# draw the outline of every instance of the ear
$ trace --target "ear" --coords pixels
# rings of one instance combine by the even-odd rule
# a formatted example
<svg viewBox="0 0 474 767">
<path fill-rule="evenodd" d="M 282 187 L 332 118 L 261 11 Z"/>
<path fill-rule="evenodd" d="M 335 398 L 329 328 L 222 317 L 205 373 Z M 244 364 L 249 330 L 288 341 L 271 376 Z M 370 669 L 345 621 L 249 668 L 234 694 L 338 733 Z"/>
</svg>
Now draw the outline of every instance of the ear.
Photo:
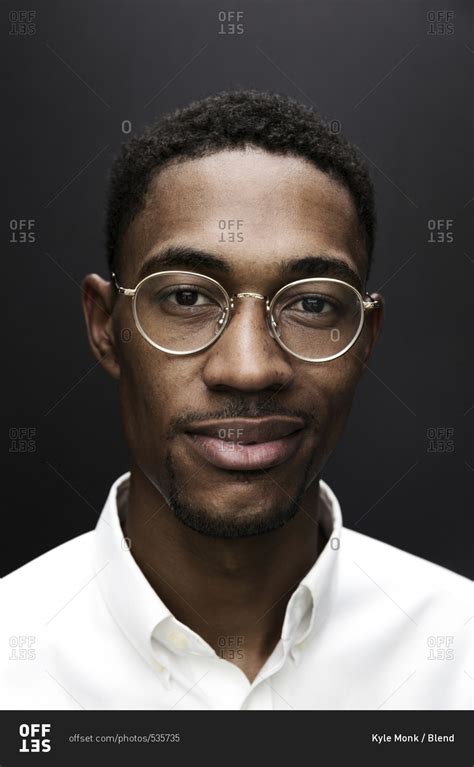
<svg viewBox="0 0 474 767">
<path fill-rule="evenodd" d="M 103 279 L 98 274 L 88 274 L 82 282 L 82 303 L 90 346 L 95 357 L 99 360 L 106 371 L 115 379 L 120 379 L 120 369 L 113 329 L 112 318 L 112 313 L 114 302 L 114 289 L 111 283 Z"/>
<path fill-rule="evenodd" d="M 382 329 L 384 320 L 385 304 L 382 294 L 376 293 L 371 293 L 370 298 L 379 302 L 379 308 L 369 310 L 366 315 L 364 332 L 363 337 L 363 341 L 359 357 L 364 364 L 368 364 L 378 338 Z"/>
</svg>

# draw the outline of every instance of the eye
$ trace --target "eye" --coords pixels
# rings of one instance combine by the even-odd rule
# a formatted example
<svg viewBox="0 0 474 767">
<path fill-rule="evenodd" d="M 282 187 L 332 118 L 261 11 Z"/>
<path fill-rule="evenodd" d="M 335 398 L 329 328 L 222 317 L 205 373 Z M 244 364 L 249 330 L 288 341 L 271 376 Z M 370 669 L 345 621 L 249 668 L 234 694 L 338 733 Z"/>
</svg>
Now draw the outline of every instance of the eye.
<svg viewBox="0 0 474 767">
<path fill-rule="evenodd" d="M 201 307 L 208 307 L 216 304 L 216 300 L 197 286 L 173 286 L 173 288 L 166 290 L 159 294 L 158 299 L 160 304 L 167 304 L 171 307 L 182 307 L 186 308 Z"/>
<path fill-rule="evenodd" d="M 334 305 L 326 299 L 317 295 L 306 295 L 294 302 L 289 308 L 296 310 L 319 315 L 328 313 L 334 309 Z"/>
<path fill-rule="evenodd" d="M 182 289 L 176 290 L 169 294 L 169 298 L 177 304 L 181 306 L 194 306 L 209 303 L 209 298 L 195 289 L 184 288 Z"/>
</svg>

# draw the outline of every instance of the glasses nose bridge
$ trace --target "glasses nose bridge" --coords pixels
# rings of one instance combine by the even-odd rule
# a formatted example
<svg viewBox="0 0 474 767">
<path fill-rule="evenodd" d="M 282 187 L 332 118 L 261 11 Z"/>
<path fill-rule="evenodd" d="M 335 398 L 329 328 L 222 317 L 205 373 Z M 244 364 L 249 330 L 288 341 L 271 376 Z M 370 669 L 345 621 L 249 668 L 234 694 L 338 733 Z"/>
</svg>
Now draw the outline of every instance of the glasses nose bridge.
<svg viewBox="0 0 474 767">
<path fill-rule="evenodd" d="M 248 298 L 265 301 L 266 315 L 268 313 L 270 306 L 270 302 L 268 297 L 264 295 L 251 291 L 245 291 L 234 294 L 230 297 L 230 306 L 231 310 L 235 310 L 235 299 L 240 298 L 238 299 Z"/>
<path fill-rule="evenodd" d="M 230 311 L 229 311 L 226 325 L 232 318 L 232 314 L 236 307 L 235 303 L 235 299 L 243 299 L 247 298 L 265 302 L 265 318 L 267 329 L 271 337 L 275 338 L 275 332 L 272 321 L 270 309 L 271 305 L 271 301 L 269 297 L 253 291 L 244 291 L 232 295 L 229 298 Z"/>
</svg>

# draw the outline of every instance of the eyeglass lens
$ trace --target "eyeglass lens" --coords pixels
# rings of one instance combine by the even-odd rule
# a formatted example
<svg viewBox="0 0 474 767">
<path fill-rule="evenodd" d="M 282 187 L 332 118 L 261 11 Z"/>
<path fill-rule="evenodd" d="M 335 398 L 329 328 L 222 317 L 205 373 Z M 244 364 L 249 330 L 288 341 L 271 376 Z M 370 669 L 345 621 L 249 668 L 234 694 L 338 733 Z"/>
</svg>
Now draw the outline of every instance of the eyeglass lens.
<svg viewBox="0 0 474 767">
<path fill-rule="evenodd" d="M 153 275 L 144 281 L 138 290 L 135 303 L 136 319 L 141 330 L 150 341 L 166 351 L 183 353 L 196 351 L 210 344 L 221 333 L 224 326 L 228 304 L 225 292 L 220 286 L 203 276 L 170 275 Z M 346 348 L 358 333 L 363 317 L 363 307 L 358 295 L 349 285 L 328 280 L 313 280 L 290 286 L 281 292 L 272 304 L 272 315 L 273 329 L 282 344 L 290 351 L 305 359 L 317 361 L 336 355 Z"/>
</svg>

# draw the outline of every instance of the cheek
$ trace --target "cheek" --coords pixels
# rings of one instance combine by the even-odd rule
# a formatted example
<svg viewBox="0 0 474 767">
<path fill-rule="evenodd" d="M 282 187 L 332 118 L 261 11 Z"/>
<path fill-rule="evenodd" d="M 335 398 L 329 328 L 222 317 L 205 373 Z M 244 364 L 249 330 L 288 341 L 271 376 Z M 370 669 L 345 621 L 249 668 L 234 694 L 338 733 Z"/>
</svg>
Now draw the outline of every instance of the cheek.
<svg viewBox="0 0 474 767">
<path fill-rule="evenodd" d="M 329 449 L 335 444 L 343 429 L 349 413 L 358 381 L 360 377 L 360 364 L 355 357 L 349 357 L 350 352 L 342 357 L 323 364 L 308 372 L 302 383 L 302 391 L 306 390 L 310 399 L 310 407 L 319 420 L 319 437 L 323 436 L 321 443 L 327 444 Z"/>
<path fill-rule="evenodd" d="M 166 357 L 144 340 L 134 326 L 131 312 L 117 314 L 114 323 L 114 335 L 119 341 L 117 349 L 120 367 L 119 387 L 123 421 L 128 435 L 133 435 L 145 439 L 150 429 L 145 427 L 153 422 L 153 432 L 157 429 L 161 432 L 161 425 L 165 423 L 167 398 L 166 385 Z"/>
<path fill-rule="evenodd" d="M 147 449 L 152 450 L 152 454 L 165 454 L 167 437 L 171 420 L 185 411 L 192 408 L 192 381 L 197 379 L 189 363 L 179 358 L 170 358 L 143 342 L 121 351 L 120 399 L 122 411 L 122 417 L 128 442 L 134 451 L 144 454 Z"/>
<path fill-rule="evenodd" d="M 122 417 L 128 442 L 134 451 L 141 451 L 154 444 L 158 445 L 163 444 L 170 416 L 169 409 L 171 399 L 169 389 L 166 383 L 166 365 L 160 365 L 154 354 L 153 349 L 145 354 L 135 353 L 130 348 L 121 361 L 121 373 L 119 382 Z"/>
<path fill-rule="evenodd" d="M 327 372 L 325 380 L 325 388 L 328 398 L 332 399 L 340 404 L 344 401 L 351 400 L 360 377 L 360 362 L 349 351 L 341 357 L 327 363 Z"/>
</svg>

